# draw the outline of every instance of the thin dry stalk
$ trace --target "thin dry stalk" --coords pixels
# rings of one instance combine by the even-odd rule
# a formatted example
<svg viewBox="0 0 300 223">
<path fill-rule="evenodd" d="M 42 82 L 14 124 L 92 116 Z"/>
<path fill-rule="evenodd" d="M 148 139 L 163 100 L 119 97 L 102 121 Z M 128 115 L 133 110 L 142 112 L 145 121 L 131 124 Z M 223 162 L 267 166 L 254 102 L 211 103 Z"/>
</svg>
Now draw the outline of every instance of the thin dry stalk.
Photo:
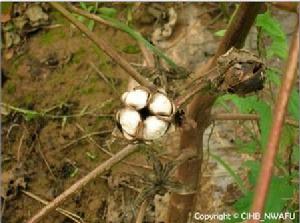
<svg viewBox="0 0 300 223">
<path fill-rule="evenodd" d="M 62 151 L 68 148 L 73 145 L 78 143 L 82 140 L 83 140 L 92 136 L 100 135 L 104 135 L 108 134 L 112 132 L 111 130 L 104 130 L 102 131 L 96 132 L 92 132 L 84 135 L 79 138 L 68 143 L 62 147 L 61 146 L 60 151 Z"/>
<path fill-rule="evenodd" d="M 25 130 L 24 130 L 20 139 L 17 151 L 17 162 L 19 163 L 20 162 L 21 154 L 21 150 L 23 142 L 25 135 Z"/>
<path fill-rule="evenodd" d="M 51 2 L 49 2 L 50 5 L 57 10 L 67 19 L 74 25 L 82 32 L 110 57 L 118 64 L 134 79 L 141 85 L 146 87 L 151 90 L 156 90 L 156 88 L 154 84 L 153 84 L 145 78 L 139 73 L 122 57 L 107 43 L 102 39 L 94 33 L 88 29 L 85 25 L 80 22 L 75 18 L 59 3 Z"/>
<path fill-rule="evenodd" d="M 56 211 L 69 218 L 75 222 L 78 223 L 82 223 L 84 222 L 82 218 L 79 216 L 71 212 L 61 208 L 57 208 Z M 33 193 L 23 190 L 22 189 L 22 193 L 23 193 L 29 197 L 45 205 L 47 205 L 49 202 L 41 198 L 36 195 L 33 194 Z"/>
<path fill-rule="evenodd" d="M 290 47 L 289 56 L 287 62 L 285 74 L 283 78 L 279 93 L 277 99 L 274 111 L 273 121 L 270 133 L 266 151 L 263 156 L 261 169 L 255 192 L 251 211 L 254 213 L 263 213 L 267 195 L 269 188 L 273 171 L 274 162 L 278 148 L 279 143 L 283 125 L 288 103 L 289 98 L 293 85 L 297 71 L 297 67 L 299 59 L 299 24 L 298 22 Z M 253 223 L 260 222 L 260 220 L 251 220 L 247 222 Z"/>
<path fill-rule="evenodd" d="M 45 218 L 47 214 L 54 210 L 69 197 L 76 192 L 82 188 L 88 183 L 93 180 L 98 176 L 106 171 L 107 171 L 131 154 L 135 152 L 139 149 L 139 146 L 135 145 L 128 145 L 119 152 L 112 157 L 101 164 L 92 171 L 79 180 L 66 190 L 47 205 L 43 208 L 26 223 L 34 223 L 38 222 L 44 218 Z"/>
<path fill-rule="evenodd" d="M 140 207 L 138 214 L 137 213 L 136 223 L 143 223 L 144 215 L 145 217 L 147 206 L 148 208 L 149 200 L 147 199 L 145 200 L 144 200 Z"/>
<path fill-rule="evenodd" d="M 211 119 L 212 121 L 216 120 L 220 121 L 225 120 L 231 121 L 232 120 L 242 121 L 243 119 L 244 121 L 251 120 L 257 121 L 260 119 L 259 115 L 255 114 L 249 114 L 231 113 L 217 113 L 211 115 Z M 285 118 L 285 124 L 287 124 L 297 128 L 299 127 L 299 123 L 295 120 L 287 118 Z"/>
<path fill-rule="evenodd" d="M 109 80 L 108 79 L 97 67 L 93 62 L 90 62 L 90 65 L 101 79 L 103 79 L 105 83 L 109 86 L 110 86 L 113 91 L 115 95 L 118 95 L 118 93 L 113 83 Z"/>
<path fill-rule="evenodd" d="M 88 135 L 87 137 L 90 143 L 98 148 L 103 152 L 110 157 L 114 156 L 115 154 L 109 151 L 101 146 L 93 139 L 91 135 Z M 140 168 L 147 170 L 152 170 L 152 167 L 149 166 L 136 163 L 133 163 L 128 161 L 122 160 L 121 162 L 127 165 Z M 85 131 L 82 126 L 81 126 L 78 124 L 76 124 L 77 128 L 84 133 L 85 133 Z"/>
</svg>

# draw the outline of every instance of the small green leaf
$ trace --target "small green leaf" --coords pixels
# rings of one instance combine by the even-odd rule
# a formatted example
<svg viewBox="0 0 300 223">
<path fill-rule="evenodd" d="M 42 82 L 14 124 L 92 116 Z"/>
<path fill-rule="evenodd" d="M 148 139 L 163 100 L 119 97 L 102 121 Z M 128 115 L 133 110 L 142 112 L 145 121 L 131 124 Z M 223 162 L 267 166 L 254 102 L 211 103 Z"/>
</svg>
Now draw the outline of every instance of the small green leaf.
<svg viewBox="0 0 300 223">
<path fill-rule="evenodd" d="M 140 52 L 140 48 L 136 45 L 128 45 L 122 49 L 122 51 L 128 54 L 136 54 Z"/>
<path fill-rule="evenodd" d="M 117 10 L 114 8 L 104 7 L 102 7 L 98 9 L 98 12 L 103 15 L 113 18 L 116 17 L 117 13 Z"/>
<path fill-rule="evenodd" d="M 240 140 L 236 140 L 236 144 L 239 149 L 240 152 L 251 154 L 254 154 L 257 150 L 258 145 L 257 144 L 255 141 L 252 141 L 245 143 L 244 142 Z"/>
<path fill-rule="evenodd" d="M 86 3 L 82 2 L 79 3 L 81 7 L 82 8 L 84 9 L 87 10 L 87 6 Z"/>
<path fill-rule="evenodd" d="M 62 120 L 62 125 L 61 123 L 62 130 L 64 128 L 67 122 L 67 117 L 65 115 Z"/>
<path fill-rule="evenodd" d="M 226 29 L 222 29 L 220 30 L 215 32 L 214 35 L 218 37 L 223 37 L 225 35 Z"/>
<path fill-rule="evenodd" d="M 78 168 L 73 169 L 75 170 L 70 174 L 70 177 L 75 177 L 76 176 L 78 172 Z"/>
<path fill-rule="evenodd" d="M 87 157 L 92 160 L 95 160 L 96 158 L 96 156 L 89 152 L 86 152 Z"/>
<path fill-rule="evenodd" d="M 84 22 L 85 21 L 85 17 L 84 17 L 80 15 L 76 17 L 78 18 L 77 19 L 81 22 Z"/>
<path fill-rule="evenodd" d="M 24 113 L 24 117 L 26 121 L 30 121 L 38 117 L 39 115 L 39 114 L 33 111 L 28 111 Z"/>
<path fill-rule="evenodd" d="M 89 20 L 88 25 L 87 25 L 89 30 L 92 31 L 93 31 L 95 23 L 94 20 Z"/>
</svg>

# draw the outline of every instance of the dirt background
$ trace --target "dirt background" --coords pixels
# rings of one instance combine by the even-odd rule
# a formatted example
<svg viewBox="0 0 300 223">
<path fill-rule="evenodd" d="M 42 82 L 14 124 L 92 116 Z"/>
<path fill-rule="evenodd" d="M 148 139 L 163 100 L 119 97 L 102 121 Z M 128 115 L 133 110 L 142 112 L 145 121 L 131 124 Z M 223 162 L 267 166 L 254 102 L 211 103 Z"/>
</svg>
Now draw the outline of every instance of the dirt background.
<svg viewBox="0 0 300 223">
<path fill-rule="evenodd" d="M 10 223 L 25 222 L 44 206 L 36 200 L 31 198 L 22 191 L 28 191 L 45 200 L 50 201 L 109 157 L 103 150 L 115 153 L 125 146 L 126 141 L 118 138 L 110 138 L 110 132 L 115 128 L 114 115 L 120 105 L 119 94 L 127 89 L 128 77 L 125 72 L 84 36 L 57 13 L 50 9 L 44 9 L 49 19 L 36 30 L 22 35 L 20 43 L 2 51 L 2 98 L 2 102 L 21 108 L 39 111 L 51 109 L 50 114 L 60 116 L 68 116 L 79 113 L 79 117 L 60 118 L 56 119 L 41 117 L 31 119 L 17 112 L 9 111 L 2 111 L 2 152 L 2 178 L 3 190 L 2 208 L 3 222 Z M 154 4 L 107 4 L 106 8 L 112 6 L 118 10 L 120 19 L 126 18 L 128 7 L 139 7 L 132 21 L 146 37 L 151 38 L 177 62 L 193 71 L 206 59 L 213 55 L 219 40 L 213 33 L 226 27 L 228 18 L 217 3 L 198 3 Z M 130 222 L 132 214 L 136 212 L 133 204 L 140 188 L 144 186 L 140 176 L 149 175 L 149 163 L 145 159 L 144 153 L 139 153 L 129 158 L 130 164 L 121 163 L 111 171 L 91 182 L 60 206 L 80 216 L 86 222 L 92 223 L 111 222 Z M 210 160 L 205 169 L 202 192 L 197 208 L 204 212 L 230 209 L 230 205 L 240 194 L 229 177 L 225 181 L 226 171 Z M 129 61 L 135 64 L 143 64 L 142 53 L 125 53 L 127 46 L 136 46 L 136 42 L 123 32 L 97 24 L 93 30 L 116 49 Z M 217 124 L 210 146 L 213 151 L 220 146 L 231 146 L 236 133 L 243 134 L 232 125 Z M 154 31 L 164 23 L 160 21 L 162 13 L 167 13 L 170 8 L 174 9 L 178 16 L 178 22 L 172 29 L 171 36 L 153 37 Z M 155 201 L 148 207 L 145 222 L 163 222 L 165 212 L 164 197 L 156 196 Z M 57 212 L 53 212 L 40 222 L 49 223 L 65 223 L 73 221 Z M 243 159 L 232 152 L 218 150 L 237 170 Z M 179 140 L 175 133 L 167 139 L 164 140 L 166 151 L 175 150 Z M 283 13 L 279 15 L 286 30 L 292 30 L 294 18 L 290 18 Z M 249 49 L 254 48 L 256 31 L 253 30 L 246 45 Z M 108 79 L 115 89 L 106 83 L 92 67 L 92 62 Z M 157 9 L 157 13 L 151 13 L 150 7 Z M 229 14 L 234 9 L 229 7 Z M 91 133 L 96 135 L 85 136 Z M 225 127 L 228 131 L 224 133 Z"/>
</svg>

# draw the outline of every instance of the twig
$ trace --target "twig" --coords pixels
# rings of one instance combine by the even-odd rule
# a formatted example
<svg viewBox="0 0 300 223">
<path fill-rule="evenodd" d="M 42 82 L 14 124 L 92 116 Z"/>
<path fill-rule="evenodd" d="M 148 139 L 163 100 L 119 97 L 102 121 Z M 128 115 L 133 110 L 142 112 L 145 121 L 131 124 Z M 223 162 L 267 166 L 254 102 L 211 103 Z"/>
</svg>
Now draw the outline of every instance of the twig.
<svg viewBox="0 0 300 223">
<path fill-rule="evenodd" d="M 17 151 L 17 161 L 19 164 L 20 158 L 21 155 L 20 155 L 23 142 L 25 135 L 25 130 L 24 130 L 20 139 Z"/>
<path fill-rule="evenodd" d="M 275 106 L 272 126 L 269 135 L 269 139 L 266 150 L 261 161 L 262 165 L 254 196 L 254 198 L 251 210 L 254 214 L 254 212 L 262 214 L 264 207 L 271 180 L 273 169 L 274 162 L 278 148 L 279 143 L 287 107 L 289 98 L 295 78 L 297 69 L 299 53 L 299 19 L 297 25 L 290 47 L 289 55 L 286 66 L 285 75 L 284 75 Z M 251 223 L 260 222 L 259 220 L 250 220 Z"/>
<path fill-rule="evenodd" d="M 111 130 L 104 130 L 102 131 L 89 133 L 75 140 L 74 140 L 67 144 L 60 148 L 62 149 L 59 150 L 63 150 L 75 144 L 84 139 L 88 138 L 92 136 L 99 135 L 103 135 L 108 134 L 112 132 Z"/>
<path fill-rule="evenodd" d="M 61 208 L 56 208 L 55 210 L 65 216 L 69 218 L 75 222 L 80 223 L 84 222 L 82 218 L 79 216 L 71 212 Z M 33 194 L 33 193 L 23 190 L 20 191 L 29 197 L 40 202 L 41 203 L 45 205 L 47 205 L 49 202 L 39 197 L 38 196 Z"/>
<path fill-rule="evenodd" d="M 35 134 L 38 142 L 37 149 L 41 157 L 50 173 L 53 177 L 55 180 L 56 178 L 56 177 L 53 172 L 44 154 L 41 149 L 41 142 L 38 134 L 36 132 Z"/>
<path fill-rule="evenodd" d="M 89 19 L 91 19 L 104 25 L 105 25 L 115 28 L 113 24 L 110 22 L 94 14 L 88 13 L 87 11 L 80 9 L 76 7 L 71 4 L 67 4 L 67 8 L 73 12 L 80 15 L 85 17 Z"/>
<path fill-rule="evenodd" d="M 299 3 L 295 2 L 272 2 L 272 5 L 279 9 L 284 10 L 291 12 L 297 13 L 297 8 Z"/>
<path fill-rule="evenodd" d="M 260 119 L 259 115 L 255 114 L 248 114 L 230 113 L 217 113 L 211 115 L 211 120 L 258 120 Z M 285 123 L 292 126 L 297 128 L 299 127 L 299 123 L 295 120 L 287 118 L 285 118 Z"/>
<path fill-rule="evenodd" d="M 47 112 L 48 108 L 45 112 L 42 112 L 31 110 L 20 108 L 7 104 L 2 102 L 1 105 L 14 111 L 20 113 L 24 115 L 27 115 L 33 118 L 34 117 L 44 117 L 52 119 L 57 119 L 74 118 L 78 118 L 87 115 L 98 117 L 108 117 L 110 118 L 114 116 L 110 114 L 93 114 L 89 112 L 80 113 L 76 114 L 66 115 L 55 115 L 47 114 L 48 110 Z"/>
<path fill-rule="evenodd" d="M 118 93 L 115 87 L 112 83 L 112 82 L 108 80 L 106 76 L 99 70 L 93 62 L 90 62 L 91 67 L 92 67 L 99 76 L 99 77 L 103 79 L 106 84 L 110 86 L 115 94 L 118 95 Z"/>
<path fill-rule="evenodd" d="M 112 157 L 101 164 L 92 171 L 79 180 L 66 190 L 47 205 L 43 208 L 26 223 L 34 223 L 38 222 L 45 217 L 45 216 L 56 208 L 70 196 L 74 193 L 81 189 L 83 187 L 88 183 L 93 180 L 99 175 L 110 169 L 115 165 L 125 158 L 129 155 L 139 150 L 139 146 L 135 145 L 128 145 Z"/>
<path fill-rule="evenodd" d="M 140 207 L 138 214 L 137 213 L 136 223 L 143 223 L 143 221 L 146 211 L 147 207 L 149 203 L 149 200 L 147 199 L 145 200 L 144 200 Z"/>
<path fill-rule="evenodd" d="M 112 48 L 102 39 L 94 33 L 87 28 L 87 27 L 72 16 L 61 4 L 53 2 L 50 2 L 51 6 L 57 10 L 74 25 L 81 31 L 91 40 L 101 49 L 117 63 L 134 79 L 141 85 L 146 87 L 151 90 L 156 90 L 156 88 L 154 84 L 153 84 L 136 71 L 131 65 Z"/>
<path fill-rule="evenodd" d="M 144 46 L 144 44 L 139 41 L 138 42 L 139 46 L 144 57 L 146 65 L 148 66 L 146 67 L 153 68 L 155 67 L 154 57 L 152 53 Z"/>
<path fill-rule="evenodd" d="M 102 151 L 106 154 L 111 157 L 115 155 L 115 154 L 109 151 L 98 144 L 92 137 L 92 135 L 88 135 L 87 137 L 90 143 L 91 143 Z M 128 161 L 122 160 L 121 162 L 128 165 L 140 168 L 147 170 L 151 170 L 153 169 L 149 166 L 144 165 L 136 163 L 133 163 Z M 85 131 L 82 126 L 81 126 L 77 123 L 76 125 L 78 129 L 82 131 L 82 132 L 86 132 Z"/>
</svg>

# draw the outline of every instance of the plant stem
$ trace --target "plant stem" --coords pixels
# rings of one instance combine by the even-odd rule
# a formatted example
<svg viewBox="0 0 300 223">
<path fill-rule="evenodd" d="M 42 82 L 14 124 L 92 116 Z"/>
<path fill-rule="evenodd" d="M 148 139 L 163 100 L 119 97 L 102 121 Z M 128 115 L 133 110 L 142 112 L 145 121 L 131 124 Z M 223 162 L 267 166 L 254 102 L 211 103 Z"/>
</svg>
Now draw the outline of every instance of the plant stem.
<svg viewBox="0 0 300 223">
<path fill-rule="evenodd" d="M 147 199 L 145 200 L 144 200 L 140 207 L 136 220 L 136 223 L 143 223 L 144 216 L 146 212 L 147 207 L 149 203 L 149 200 Z"/>
<path fill-rule="evenodd" d="M 122 57 L 102 39 L 94 33 L 88 29 L 85 25 L 80 22 L 75 18 L 59 3 L 53 2 L 49 2 L 50 5 L 57 10 L 67 19 L 74 25 L 82 32 L 101 49 L 117 63 L 134 79 L 141 85 L 147 88 L 152 91 L 155 91 L 156 89 L 155 85 L 149 81 L 140 74 Z"/>
<path fill-rule="evenodd" d="M 264 154 L 261 162 L 262 166 L 259 177 L 256 187 L 252 207 L 250 211 L 262 214 L 264 209 L 265 203 L 271 180 L 275 158 L 277 152 L 283 125 L 288 103 L 289 97 L 292 89 L 296 74 L 299 58 L 299 21 L 298 19 L 297 27 L 294 33 L 289 52 L 289 56 L 287 60 L 286 69 L 276 102 L 271 130 L 269 134 L 269 139 L 266 150 Z M 253 223 L 260 222 L 260 220 L 251 220 L 247 222 Z"/>
<path fill-rule="evenodd" d="M 196 203 L 196 195 L 200 192 L 199 179 L 201 171 L 201 165 L 203 157 L 203 136 L 205 129 L 210 125 L 210 113 L 213 105 L 219 94 L 200 93 L 194 96 L 191 102 L 188 104 L 186 116 L 193 121 L 196 125 L 184 127 L 181 136 L 180 149 L 183 154 L 188 149 L 192 149 L 196 151 L 199 158 L 192 161 L 188 161 L 179 166 L 177 173 L 176 180 L 182 183 L 186 187 L 195 189 L 197 188 L 199 192 L 192 194 L 184 195 L 173 192 L 171 194 L 168 213 L 168 223 L 178 223 L 187 222 L 189 214 L 193 209 Z M 263 3 L 248 3 L 241 3 L 226 32 L 224 37 L 221 42 L 215 55 L 208 63 L 206 63 L 198 73 L 200 74 L 206 73 L 215 66 L 218 58 L 220 56 L 227 52 L 232 47 L 241 48 L 257 15 L 262 7 Z"/>
<path fill-rule="evenodd" d="M 71 213 L 71 212 L 61 208 L 56 208 L 56 211 L 69 218 L 75 222 L 80 223 L 84 222 L 78 215 Z M 23 190 L 22 189 L 22 193 L 23 193 L 29 197 L 33 199 L 38 201 L 43 204 L 46 205 L 49 203 L 48 201 L 44 200 L 36 195 L 33 194 L 33 193 Z"/>
</svg>

